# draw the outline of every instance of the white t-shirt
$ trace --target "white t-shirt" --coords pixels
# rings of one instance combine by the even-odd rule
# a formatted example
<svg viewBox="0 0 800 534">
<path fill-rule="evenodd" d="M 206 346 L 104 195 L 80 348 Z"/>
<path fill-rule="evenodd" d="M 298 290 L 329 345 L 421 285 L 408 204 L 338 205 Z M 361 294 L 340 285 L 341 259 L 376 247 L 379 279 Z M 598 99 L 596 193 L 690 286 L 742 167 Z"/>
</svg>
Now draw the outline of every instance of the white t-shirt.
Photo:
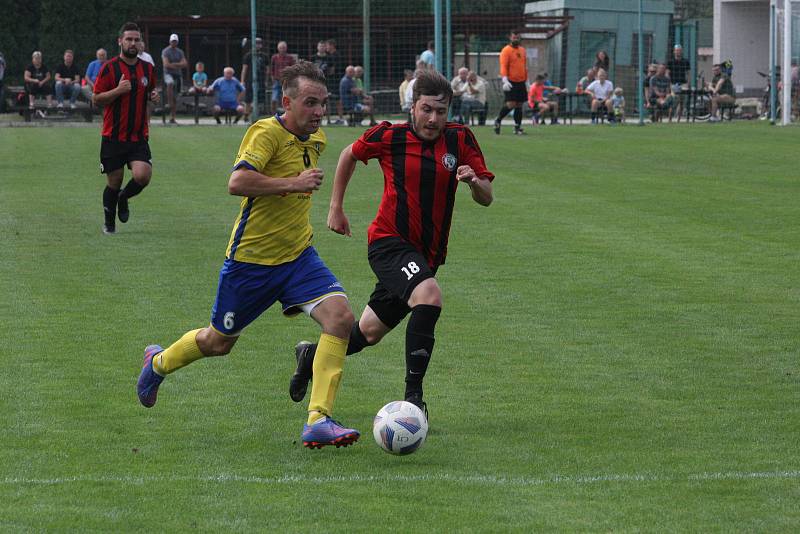
<svg viewBox="0 0 800 534">
<path fill-rule="evenodd" d="M 607 80 L 601 84 L 599 80 L 594 80 L 586 89 L 587 92 L 592 92 L 595 98 L 599 100 L 604 100 L 608 98 L 613 92 L 614 88 L 613 83 L 609 80 Z"/>
<path fill-rule="evenodd" d="M 154 61 L 152 57 L 149 53 L 143 51 L 138 54 L 138 58 L 144 61 L 149 63 L 154 66 Z"/>
</svg>

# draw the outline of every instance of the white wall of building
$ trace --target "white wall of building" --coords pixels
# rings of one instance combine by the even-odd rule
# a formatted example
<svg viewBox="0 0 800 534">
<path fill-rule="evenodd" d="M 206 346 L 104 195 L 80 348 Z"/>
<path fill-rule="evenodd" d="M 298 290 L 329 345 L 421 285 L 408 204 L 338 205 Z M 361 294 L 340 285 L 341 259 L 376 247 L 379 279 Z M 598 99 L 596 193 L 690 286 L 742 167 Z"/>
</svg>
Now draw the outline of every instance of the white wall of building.
<svg viewBox="0 0 800 534">
<path fill-rule="evenodd" d="M 763 87 L 764 79 L 757 74 L 758 71 L 767 72 L 769 68 L 769 0 L 714 0 L 714 63 L 730 59 L 734 62 L 733 81 L 737 88 L 742 87 L 746 90 Z"/>
</svg>

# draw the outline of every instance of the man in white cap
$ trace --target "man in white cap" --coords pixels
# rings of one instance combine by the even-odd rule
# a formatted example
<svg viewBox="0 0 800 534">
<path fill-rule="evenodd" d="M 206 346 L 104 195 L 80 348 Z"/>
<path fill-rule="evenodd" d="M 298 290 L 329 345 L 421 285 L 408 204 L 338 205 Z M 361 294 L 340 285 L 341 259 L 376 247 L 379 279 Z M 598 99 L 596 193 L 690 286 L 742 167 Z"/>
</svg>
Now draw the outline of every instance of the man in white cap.
<svg viewBox="0 0 800 534">
<path fill-rule="evenodd" d="M 188 68 L 188 63 L 184 53 L 178 46 L 179 39 L 177 34 L 170 34 L 169 45 L 162 50 L 162 58 L 164 74 L 164 83 L 167 96 L 167 100 L 170 110 L 170 124 L 177 124 L 175 119 L 176 109 L 176 94 L 180 93 L 182 85 L 182 69 Z"/>
</svg>

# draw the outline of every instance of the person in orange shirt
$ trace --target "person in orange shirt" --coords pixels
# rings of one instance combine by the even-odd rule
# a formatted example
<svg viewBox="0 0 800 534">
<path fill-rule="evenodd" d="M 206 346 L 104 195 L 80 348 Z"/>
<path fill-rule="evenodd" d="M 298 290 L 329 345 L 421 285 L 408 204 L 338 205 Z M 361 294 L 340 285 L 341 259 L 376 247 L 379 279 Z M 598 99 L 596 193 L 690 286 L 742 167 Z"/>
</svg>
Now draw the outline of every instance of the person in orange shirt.
<svg viewBox="0 0 800 534">
<path fill-rule="evenodd" d="M 494 130 L 496 134 L 500 134 L 501 120 L 513 110 L 515 126 L 514 133 L 521 136 L 524 132 L 521 126 L 523 117 L 522 108 L 523 104 L 527 99 L 527 90 L 526 83 L 528 79 L 526 52 L 520 44 L 520 32 L 513 29 L 510 33 L 510 43 L 503 48 L 500 54 L 500 73 L 502 77 L 503 90 L 505 94 L 505 103 L 494 123 Z"/>
<path fill-rule="evenodd" d="M 528 95 L 528 104 L 533 113 L 533 125 L 537 124 L 538 117 L 542 117 L 542 122 L 544 122 L 544 115 L 549 112 L 551 113 L 551 119 L 550 124 L 558 124 L 558 100 L 549 101 L 544 96 L 544 90 L 551 91 L 556 95 L 560 94 L 564 89 L 554 86 L 546 85 L 546 77 L 540 74 L 536 76 L 534 83 L 531 86 Z"/>
</svg>

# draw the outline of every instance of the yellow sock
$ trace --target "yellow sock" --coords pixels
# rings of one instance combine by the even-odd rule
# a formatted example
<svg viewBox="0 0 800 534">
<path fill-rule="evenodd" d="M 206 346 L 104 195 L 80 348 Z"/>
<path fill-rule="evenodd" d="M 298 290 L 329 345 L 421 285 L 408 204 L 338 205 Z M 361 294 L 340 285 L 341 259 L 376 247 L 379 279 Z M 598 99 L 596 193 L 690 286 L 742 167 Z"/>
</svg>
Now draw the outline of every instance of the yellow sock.
<svg viewBox="0 0 800 534">
<path fill-rule="evenodd" d="M 308 411 L 309 411 L 308 424 L 312 424 L 323 416 L 328 416 L 332 414 L 334 402 L 340 383 L 349 339 L 343 339 L 323 333 L 320 337 L 313 363 L 313 376 L 311 396 Z"/>
<path fill-rule="evenodd" d="M 177 341 L 171 345 L 153 359 L 153 369 L 160 375 L 165 376 L 183 367 L 204 356 L 199 347 L 196 341 L 196 336 L 202 329 L 196 329 L 185 334 Z"/>
</svg>

